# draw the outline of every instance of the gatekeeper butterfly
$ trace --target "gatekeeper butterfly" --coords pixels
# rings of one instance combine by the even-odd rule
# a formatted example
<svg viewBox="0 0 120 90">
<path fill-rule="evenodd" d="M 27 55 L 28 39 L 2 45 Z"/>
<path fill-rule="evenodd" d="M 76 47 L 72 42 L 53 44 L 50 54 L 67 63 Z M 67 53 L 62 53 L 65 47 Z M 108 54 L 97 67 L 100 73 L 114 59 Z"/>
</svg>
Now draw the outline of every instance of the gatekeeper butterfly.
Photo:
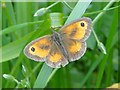
<svg viewBox="0 0 120 90">
<path fill-rule="evenodd" d="M 86 45 L 86 41 L 87 39 L 90 35 L 92 26 L 92 22 L 90 18 L 86 17 L 83 17 L 83 18 L 76 20 L 70 23 L 63 26 L 58 32 L 54 30 L 52 30 L 53 34 L 51 35 L 46 35 L 35 40 L 34 40 L 27 45 L 24 50 L 24 54 L 29 58 L 36 61 L 43 62 L 44 62 L 49 66 L 53 68 L 60 68 L 62 65 L 63 67 L 65 66 L 70 62 L 77 60 L 78 60 L 83 56 L 85 52 L 87 47 Z"/>
</svg>

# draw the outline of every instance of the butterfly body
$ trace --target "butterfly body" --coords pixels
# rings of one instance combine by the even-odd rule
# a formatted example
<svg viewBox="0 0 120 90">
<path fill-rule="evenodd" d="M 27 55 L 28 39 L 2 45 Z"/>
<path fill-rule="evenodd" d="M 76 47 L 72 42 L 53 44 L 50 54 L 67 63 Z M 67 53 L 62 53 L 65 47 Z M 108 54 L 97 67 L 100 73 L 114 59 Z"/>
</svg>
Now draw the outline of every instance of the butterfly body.
<svg viewBox="0 0 120 90">
<path fill-rule="evenodd" d="M 70 62 L 80 59 L 84 54 L 86 50 L 86 41 L 89 36 L 90 36 L 91 30 L 92 22 L 90 18 L 85 17 L 80 19 L 79 19 L 68 24 L 62 27 L 58 32 L 53 30 L 52 29 L 53 34 L 51 35 L 46 35 L 35 40 L 34 40 L 27 45 L 24 50 L 25 55 L 29 58 L 33 60 L 43 62 L 43 61 L 49 66 L 55 68 L 60 68 L 62 65 L 63 67 L 65 66 Z"/>
<path fill-rule="evenodd" d="M 64 38 L 63 39 L 62 35 L 59 35 L 61 34 L 53 30 L 52 40 L 54 41 L 54 42 L 58 47 L 65 58 L 69 60 L 69 56 L 67 51 L 64 46 L 64 42 L 63 44 Z"/>
</svg>

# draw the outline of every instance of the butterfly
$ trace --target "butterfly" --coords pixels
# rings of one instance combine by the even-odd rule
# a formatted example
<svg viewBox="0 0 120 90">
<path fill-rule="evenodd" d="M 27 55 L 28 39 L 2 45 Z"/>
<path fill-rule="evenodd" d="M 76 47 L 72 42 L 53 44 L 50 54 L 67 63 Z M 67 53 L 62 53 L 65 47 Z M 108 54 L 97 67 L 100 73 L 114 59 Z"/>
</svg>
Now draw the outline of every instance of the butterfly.
<svg viewBox="0 0 120 90">
<path fill-rule="evenodd" d="M 52 30 L 52 35 L 46 35 L 32 41 L 24 48 L 24 54 L 30 59 L 40 62 L 44 62 L 49 66 L 53 68 L 58 68 L 66 66 L 68 63 L 73 61 L 78 60 L 83 56 L 86 51 L 87 45 L 86 46 L 86 41 L 90 35 L 92 28 L 92 21 L 91 19 L 87 17 L 83 17 L 83 18 L 76 20 L 68 24 L 67 24 L 60 28 L 60 30 L 58 32 L 54 30 Z"/>
</svg>

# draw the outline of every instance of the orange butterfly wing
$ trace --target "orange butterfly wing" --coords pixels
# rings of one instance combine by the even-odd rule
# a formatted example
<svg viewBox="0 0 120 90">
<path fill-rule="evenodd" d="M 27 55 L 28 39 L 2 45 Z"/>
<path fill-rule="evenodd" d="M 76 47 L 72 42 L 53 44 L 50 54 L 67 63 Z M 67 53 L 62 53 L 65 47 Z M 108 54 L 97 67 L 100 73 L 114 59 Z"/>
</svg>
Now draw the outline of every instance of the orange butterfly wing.
<svg viewBox="0 0 120 90">
<path fill-rule="evenodd" d="M 85 18 L 82 18 L 79 20 L 73 22 L 69 24 L 62 27 L 59 32 L 61 35 L 64 45 L 66 49 L 69 54 L 69 58 L 70 60 L 68 61 L 74 61 L 80 59 L 84 54 L 86 50 L 86 42 L 85 42 L 88 37 L 89 37 L 91 32 L 92 22 L 90 18 L 89 18 L 83 17 Z"/>
<path fill-rule="evenodd" d="M 46 35 L 46 36 L 41 37 L 35 40 L 34 40 L 27 45 L 24 50 L 24 54 L 29 58 L 36 61 L 45 61 L 47 56 L 48 56 L 49 53 L 51 49 L 51 44 L 53 43 L 51 39 L 51 36 L 50 35 Z"/>
<path fill-rule="evenodd" d="M 87 42 L 81 42 L 77 40 L 69 39 L 64 39 L 63 44 L 64 42 L 64 47 L 65 47 L 68 53 L 69 57 L 69 61 L 74 61 L 79 59 L 83 56 L 86 51 L 86 46 L 87 48 L 86 43 Z M 66 42 L 67 42 L 67 43 L 66 44 Z"/>
<path fill-rule="evenodd" d="M 66 25 L 61 28 L 59 32 L 61 35 L 63 37 L 72 39 L 84 41 L 88 38 L 91 32 L 92 22 L 90 18 L 88 18 L 84 17 L 84 18 L 79 19 L 81 20 L 77 20 L 73 22 L 71 22 L 71 23 Z"/>
</svg>

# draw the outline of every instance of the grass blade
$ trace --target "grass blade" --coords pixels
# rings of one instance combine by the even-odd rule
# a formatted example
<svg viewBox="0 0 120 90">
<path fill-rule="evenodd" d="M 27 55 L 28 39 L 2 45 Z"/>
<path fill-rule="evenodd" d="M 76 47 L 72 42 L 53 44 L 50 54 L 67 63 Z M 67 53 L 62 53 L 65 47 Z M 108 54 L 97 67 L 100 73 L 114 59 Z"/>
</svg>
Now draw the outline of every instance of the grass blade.
<svg viewBox="0 0 120 90">
<path fill-rule="evenodd" d="M 48 66 L 45 64 L 44 64 L 36 80 L 33 88 L 44 88 L 47 84 L 47 82 L 46 82 L 48 78 L 51 74 L 53 69 Z"/>
<path fill-rule="evenodd" d="M 84 2 L 84 0 L 79 0 L 78 2 L 70 14 L 65 24 L 70 22 L 76 19 L 77 19 L 81 18 L 83 14 L 84 14 L 89 5 L 92 1 L 93 0 L 89 0 L 89 2 Z"/>
<path fill-rule="evenodd" d="M 85 83 L 92 73 L 97 66 L 100 62 L 103 57 L 103 55 L 102 53 L 99 57 L 99 59 L 94 62 L 89 70 L 87 74 L 84 78 L 80 84 L 80 88 L 82 88 Z"/>
<path fill-rule="evenodd" d="M 37 21 L 35 22 L 29 22 L 15 25 L 8 28 L 6 28 L 1 31 L 0 32 L 0 36 L 3 35 L 13 32 L 21 30 L 26 27 L 34 25 L 39 24 L 44 21 Z"/>
<path fill-rule="evenodd" d="M 2 7 L 1 9 L 2 5 L 0 1 L 0 13 L 1 11 L 0 16 L 0 32 L 2 29 Z M 0 89 L 2 89 L 2 64 L 0 62 Z M 1 39 L 2 37 L 0 35 L 0 46 L 2 46 L 2 40 Z M 2 57 L 2 51 L 0 51 L 0 57 Z"/>
<path fill-rule="evenodd" d="M 0 48 L 0 51 L 2 51 L 2 57 L 0 57 L 0 63 L 3 62 L 10 60 L 19 56 L 20 53 L 27 42 L 27 38 L 28 39 L 33 35 L 34 31 L 29 34 L 20 39 L 17 40 L 4 46 Z M 12 54 L 11 52 L 12 50 Z M 23 44 L 23 42 L 24 42 L 24 43 Z M 11 49 L 11 47 L 12 47 L 12 48 Z"/>
<path fill-rule="evenodd" d="M 106 45 L 107 49 L 107 52 L 108 54 L 104 56 L 104 57 L 100 65 L 101 68 L 100 69 L 98 75 L 99 77 L 97 79 L 96 86 L 97 88 L 100 87 L 100 86 L 102 79 L 105 68 L 106 62 L 107 62 L 110 51 L 112 44 L 111 40 L 112 42 L 114 37 L 114 36 L 116 32 L 117 28 L 116 28 L 118 24 L 118 15 L 116 14 L 118 11 L 118 9 L 116 9 L 115 12 L 113 22 L 111 25 L 109 36 L 109 39 L 108 37 Z"/>
<path fill-rule="evenodd" d="M 10 25 L 15 25 L 16 23 L 15 15 L 14 12 L 13 7 L 11 2 L 6 2 L 6 14 L 8 18 Z"/>
</svg>

